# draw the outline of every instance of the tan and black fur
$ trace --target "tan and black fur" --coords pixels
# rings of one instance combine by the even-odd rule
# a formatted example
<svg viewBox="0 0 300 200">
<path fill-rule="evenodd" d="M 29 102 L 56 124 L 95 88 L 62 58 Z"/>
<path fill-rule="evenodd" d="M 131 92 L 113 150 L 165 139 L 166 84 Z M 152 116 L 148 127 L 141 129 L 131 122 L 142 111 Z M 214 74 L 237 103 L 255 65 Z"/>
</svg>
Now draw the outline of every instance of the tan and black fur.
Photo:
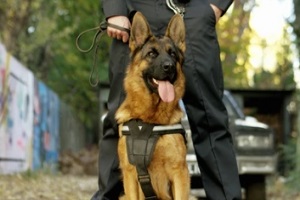
<svg viewBox="0 0 300 200">
<path fill-rule="evenodd" d="M 139 185 L 135 166 L 131 165 L 128 160 L 125 137 L 120 130 L 122 129 L 122 124 L 132 119 L 139 119 L 147 123 L 165 125 L 179 123 L 183 114 L 178 102 L 184 94 L 185 80 L 182 70 L 185 48 L 185 29 L 183 20 L 180 15 L 174 15 L 170 21 L 164 36 L 160 37 L 155 37 L 152 33 L 148 23 L 145 18 L 141 13 L 137 12 L 134 17 L 132 25 L 129 44 L 130 50 L 130 61 L 124 82 L 126 97 L 116 114 L 116 119 L 119 125 L 119 133 L 120 137 L 118 145 L 118 151 L 124 186 L 126 200 L 144 200 L 144 195 Z M 152 185 L 158 198 L 164 200 L 174 199 L 175 200 L 188 200 L 190 185 L 190 180 L 186 162 L 186 147 L 184 137 L 180 134 L 168 134 L 160 136 L 153 154 L 153 157 L 148 169 L 152 181 Z M 170 83 L 174 89 L 174 98 L 164 100 L 159 96 L 157 81 L 161 80 L 166 81 Z"/>
</svg>

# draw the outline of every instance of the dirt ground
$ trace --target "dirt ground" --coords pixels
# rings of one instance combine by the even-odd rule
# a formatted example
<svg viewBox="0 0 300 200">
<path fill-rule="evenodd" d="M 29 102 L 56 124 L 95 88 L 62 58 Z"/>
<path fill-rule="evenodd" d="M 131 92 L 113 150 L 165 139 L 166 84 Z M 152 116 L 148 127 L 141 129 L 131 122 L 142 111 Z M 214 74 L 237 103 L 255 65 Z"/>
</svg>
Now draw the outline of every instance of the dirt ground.
<svg viewBox="0 0 300 200">
<path fill-rule="evenodd" d="M 97 190 L 98 158 L 98 151 L 97 147 L 92 147 L 94 148 L 84 149 L 78 153 L 66 152 L 61 154 L 58 164 L 58 171 L 54 174 L 52 173 L 46 168 L 40 171 L 34 172 L 30 171 L 12 175 L 0 175 L 0 200 L 89 200 Z M 300 200 L 300 191 L 294 191 L 288 190 L 285 178 L 279 177 L 270 177 L 267 181 L 267 200 Z M 197 200 L 192 195 L 189 200 Z"/>
<path fill-rule="evenodd" d="M 79 175 L 66 175 L 58 174 L 54 175 L 49 173 L 41 172 L 29 172 L 25 173 L 12 175 L 0 175 L 0 200 L 89 200 L 93 194 L 97 189 L 97 176 Z M 300 192 L 293 192 L 285 188 L 284 180 L 281 178 L 273 178 L 268 181 L 268 187 L 267 191 L 268 195 L 268 200 L 300 200 Z M 191 196 L 190 200 L 195 199 Z"/>
<path fill-rule="evenodd" d="M 48 173 L 36 173 L 30 174 L 26 174 L 8 175 L 0 175 L 0 200 L 89 200 L 93 194 L 97 189 L 97 176 L 86 176 L 64 175 L 51 175 Z"/>
<path fill-rule="evenodd" d="M 90 199 L 97 189 L 97 176 L 92 176 L 82 175 L 78 176 L 74 175 L 63 175 L 61 174 L 51 175 L 48 173 L 32 173 L 28 174 L 24 174 L 8 175 L 0 175 L 0 200 L 90 200 Z M 197 200 L 192 195 L 189 200 Z"/>
</svg>

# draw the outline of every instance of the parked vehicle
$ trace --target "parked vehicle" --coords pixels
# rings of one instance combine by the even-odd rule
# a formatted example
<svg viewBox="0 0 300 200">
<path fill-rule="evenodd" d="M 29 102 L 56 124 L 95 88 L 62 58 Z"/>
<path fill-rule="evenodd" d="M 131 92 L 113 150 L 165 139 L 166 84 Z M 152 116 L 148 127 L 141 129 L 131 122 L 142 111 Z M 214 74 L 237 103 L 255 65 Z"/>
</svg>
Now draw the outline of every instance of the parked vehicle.
<svg viewBox="0 0 300 200">
<path fill-rule="evenodd" d="M 229 116 L 230 131 L 231 131 L 234 143 L 241 183 L 245 191 L 245 198 L 249 200 L 261 200 L 266 199 L 266 181 L 265 183 L 266 176 L 273 174 L 276 169 L 277 157 L 274 145 L 274 134 L 272 129 L 266 124 L 262 123 L 251 117 L 245 116 L 237 102 L 229 91 L 225 91 L 223 101 L 227 109 Z M 201 173 L 198 166 L 191 138 L 191 132 L 186 115 L 182 121 L 187 133 L 188 149 L 187 160 L 192 182 L 191 184 L 192 190 L 201 188 Z"/>
</svg>

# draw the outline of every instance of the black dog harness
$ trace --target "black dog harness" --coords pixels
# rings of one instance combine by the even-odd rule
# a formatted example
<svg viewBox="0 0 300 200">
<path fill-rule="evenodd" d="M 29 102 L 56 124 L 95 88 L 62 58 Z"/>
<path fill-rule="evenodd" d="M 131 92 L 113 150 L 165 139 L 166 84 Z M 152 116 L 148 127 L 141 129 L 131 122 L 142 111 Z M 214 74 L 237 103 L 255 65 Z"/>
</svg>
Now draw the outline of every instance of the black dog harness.
<svg viewBox="0 0 300 200">
<path fill-rule="evenodd" d="M 151 161 L 156 144 L 160 136 L 166 134 L 181 134 L 185 137 L 185 131 L 183 127 L 180 123 L 172 125 L 158 125 L 145 123 L 140 120 L 131 120 L 123 124 L 122 130 L 122 134 L 126 136 L 126 142 L 128 157 L 130 164 L 135 165 L 137 170 L 138 178 L 140 184 L 146 200 L 156 200 L 157 198 L 153 188 L 151 182 L 150 176 L 147 169 Z"/>
</svg>

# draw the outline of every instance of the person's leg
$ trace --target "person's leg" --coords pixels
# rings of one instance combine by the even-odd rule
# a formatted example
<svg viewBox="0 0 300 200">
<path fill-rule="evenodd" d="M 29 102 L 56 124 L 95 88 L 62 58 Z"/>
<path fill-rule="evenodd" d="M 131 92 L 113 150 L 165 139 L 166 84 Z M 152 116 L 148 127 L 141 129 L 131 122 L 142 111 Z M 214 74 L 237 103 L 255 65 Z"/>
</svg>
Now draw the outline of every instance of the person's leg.
<svg viewBox="0 0 300 200">
<path fill-rule="evenodd" d="M 204 188 L 209 199 L 218 200 L 224 200 L 241 199 L 241 191 L 235 155 L 233 147 L 231 135 L 228 130 L 228 118 L 226 109 L 222 101 L 223 89 L 223 78 L 219 55 L 219 48 L 217 38 L 215 31 L 215 16 L 207 1 L 191 1 L 186 8 L 185 21 L 186 25 L 187 43 L 186 59 L 185 61 L 184 70 L 186 77 L 186 92 L 183 100 L 185 104 L 192 132 L 192 137 L 197 158 L 201 172 Z"/>
<path fill-rule="evenodd" d="M 118 137 L 118 126 L 115 119 L 115 113 L 124 98 L 123 81 L 126 67 L 128 63 L 129 53 L 128 44 L 121 43 L 123 42 L 114 40 L 112 46 L 110 54 L 111 55 L 110 62 L 109 74 L 110 82 L 110 92 L 108 102 L 108 113 L 103 123 L 103 134 L 100 138 L 99 149 L 99 172 L 98 179 L 99 189 L 96 194 L 92 198 L 92 200 L 113 200 L 118 199 L 119 195 L 123 190 L 123 186 L 121 180 L 121 174 L 119 168 L 119 161 L 117 151 Z"/>
</svg>

